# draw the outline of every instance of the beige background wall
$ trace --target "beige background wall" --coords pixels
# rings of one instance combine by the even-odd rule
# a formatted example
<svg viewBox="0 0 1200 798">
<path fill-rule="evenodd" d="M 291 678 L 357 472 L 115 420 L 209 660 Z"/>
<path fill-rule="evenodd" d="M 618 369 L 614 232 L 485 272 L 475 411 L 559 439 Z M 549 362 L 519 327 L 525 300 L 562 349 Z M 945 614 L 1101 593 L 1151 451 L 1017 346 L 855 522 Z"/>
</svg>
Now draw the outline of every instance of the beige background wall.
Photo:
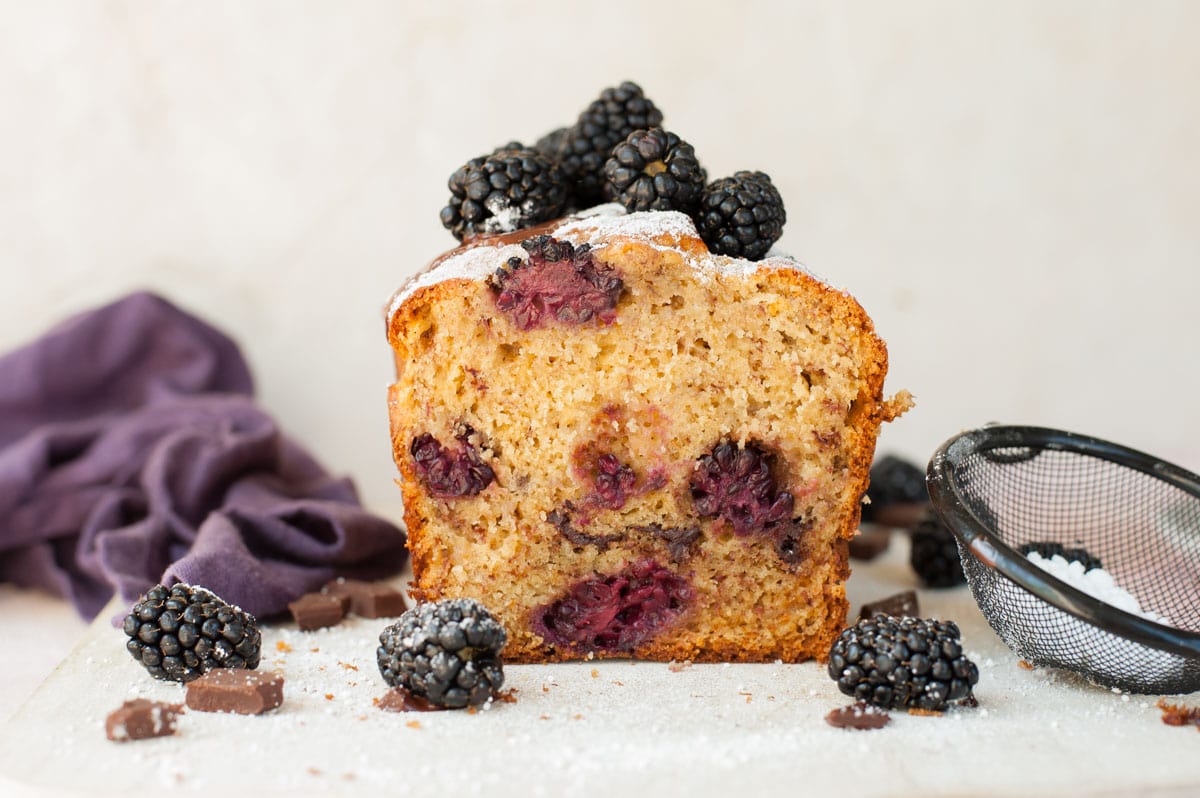
<svg viewBox="0 0 1200 798">
<path fill-rule="evenodd" d="M 453 240 L 436 221 L 448 175 L 464 160 L 514 137 L 530 140 L 572 118 L 603 86 L 636 78 L 665 112 L 668 126 L 692 142 L 713 176 L 751 167 L 770 172 L 786 200 L 790 219 L 780 246 L 858 296 L 892 346 L 890 389 L 909 387 L 920 406 L 885 432 L 881 447 L 923 460 L 950 433 L 991 420 L 1057 425 L 1126 442 L 1200 470 L 1197 295 L 1200 285 L 1200 3 L 622 3 L 311 3 L 7 3 L 0 6 L 0 351 L 24 343 L 59 317 L 139 287 L 153 287 L 238 337 L 259 379 L 261 401 L 335 470 L 352 473 L 371 506 L 396 513 L 383 400 L 390 366 L 379 313 L 391 290 Z"/>
</svg>

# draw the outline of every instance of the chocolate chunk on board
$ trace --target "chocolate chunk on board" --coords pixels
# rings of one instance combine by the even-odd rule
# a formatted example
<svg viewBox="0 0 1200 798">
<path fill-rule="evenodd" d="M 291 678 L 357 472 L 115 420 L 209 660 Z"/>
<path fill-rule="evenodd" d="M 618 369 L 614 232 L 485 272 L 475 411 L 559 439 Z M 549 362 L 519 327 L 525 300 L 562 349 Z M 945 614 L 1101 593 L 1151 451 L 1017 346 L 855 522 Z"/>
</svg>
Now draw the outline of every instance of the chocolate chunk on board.
<svg viewBox="0 0 1200 798">
<path fill-rule="evenodd" d="M 259 714 L 282 705 L 284 677 L 275 671 L 253 671 L 244 669 L 218 668 L 187 684 L 186 704 L 189 709 L 207 712 L 225 712 L 241 714 Z"/>
<path fill-rule="evenodd" d="M 870 524 L 861 526 L 857 535 L 849 541 L 849 554 L 851 558 L 863 561 L 870 561 L 881 555 L 888 548 L 892 530 L 888 527 Z"/>
<path fill-rule="evenodd" d="M 905 617 L 919 618 L 919 607 L 916 593 L 911 589 L 882 599 L 864 604 L 860 611 L 859 618 L 864 619 L 871 619 L 877 614 L 882 614 L 900 618 Z"/>
<path fill-rule="evenodd" d="M 890 717 L 886 711 L 862 702 L 858 702 L 848 706 L 830 711 L 825 717 L 826 723 L 837 728 L 846 728 L 858 730 L 871 730 L 881 728 L 889 723 Z"/>
<path fill-rule="evenodd" d="M 342 621 L 346 612 L 346 601 L 341 597 L 324 593 L 308 593 L 287 605 L 299 629 L 303 632 L 336 625 Z"/>
<path fill-rule="evenodd" d="M 387 617 L 396 617 L 404 613 L 407 607 L 402 593 L 387 584 L 340 578 L 327 583 L 322 589 L 322 593 L 349 599 L 351 612 L 361 617 L 371 619 Z"/>
<path fill-rule="evenodd" d="M 107 739 L 120 742 L 166 736 L 175 734 L 177 718 L 182 709 L 182 705 L 156 702 L 145 699 L 133 699 L 126 702 L 107 716 L 105 725 Z"/>
<path fill-rule="evenodd" d="M 915 525 L 924 515 L 928 510 L 930 506 L 928 502 L 913 502 L 911 503 L 895 503 L 882 508 L 877 512 L 873 520 L 875 524 L 903 529 L 908 529 Z"/>
</svg>

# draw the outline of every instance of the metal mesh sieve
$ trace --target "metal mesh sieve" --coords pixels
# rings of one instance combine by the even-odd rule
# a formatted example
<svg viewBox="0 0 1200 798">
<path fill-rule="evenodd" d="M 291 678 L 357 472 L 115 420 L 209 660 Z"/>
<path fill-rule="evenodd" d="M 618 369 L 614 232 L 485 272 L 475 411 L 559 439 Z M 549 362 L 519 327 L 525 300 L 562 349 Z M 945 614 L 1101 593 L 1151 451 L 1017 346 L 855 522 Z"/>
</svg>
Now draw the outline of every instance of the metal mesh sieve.
<svg viewBox="0 0 1200 798">
<path fill-rule="evenodd" d="M 1140 693 L 1185 693 L 1200 689 L 1200 477 L 1142 453 L 1088 437 L 1046 428 L 991 426 L 963 433 L 942 444 L 929 463 L 928 481 L 932 503 L 955 534 L 970 588 L 990 626 L 1019 657 L 1033 664 L 1066 668 L 1102 685 Z M 1148 620 L 1091 597 L 1042 570 L 1017 551 L 1024 543 L 1057 542 L 1068 548 L 1082 547 L 1099 558 L 1116 583 L 1134 596 L 1141 608 L 1170 620 L 1168 625 Z"/>
</svg>

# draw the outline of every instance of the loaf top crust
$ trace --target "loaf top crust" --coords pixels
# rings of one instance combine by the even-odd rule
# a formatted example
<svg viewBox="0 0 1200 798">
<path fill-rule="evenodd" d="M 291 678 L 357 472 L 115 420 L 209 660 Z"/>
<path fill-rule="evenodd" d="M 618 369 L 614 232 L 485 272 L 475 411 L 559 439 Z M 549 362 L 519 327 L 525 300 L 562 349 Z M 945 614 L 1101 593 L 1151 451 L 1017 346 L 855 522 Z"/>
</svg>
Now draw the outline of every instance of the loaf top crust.
<svg viewBox="0 0 1200 798">
<path fill-rule="evenodd" d="M 586 244 L 598 251 L 609 245 L 632 239 L 666 250 L 678 252 L 702 280 L 711 275 L 745 276 L 761 269 L 787 269 L 800 272 L 834 290 L 849 296 L 845 290 L 837 288 L 790 256 L 771 253 L 761 261 L 752 261 L 710 253 L 701 239 L 691 218 L 678 211 L 654 211 L 627 213 L 620 204 L 609 203 L 536 227 L 510 233 L 477 237 L 439 257 L 404 283 L 389 301 L 386 316 L 389 330 L 398 311 L 410 298 L 425 288 L 452 280 L 485 280 L 512 257 L 524 257 L 525 252 L 519 245 L 521 241 L 539 234 L 549 234 L 577 245 Z"/>
</svg>

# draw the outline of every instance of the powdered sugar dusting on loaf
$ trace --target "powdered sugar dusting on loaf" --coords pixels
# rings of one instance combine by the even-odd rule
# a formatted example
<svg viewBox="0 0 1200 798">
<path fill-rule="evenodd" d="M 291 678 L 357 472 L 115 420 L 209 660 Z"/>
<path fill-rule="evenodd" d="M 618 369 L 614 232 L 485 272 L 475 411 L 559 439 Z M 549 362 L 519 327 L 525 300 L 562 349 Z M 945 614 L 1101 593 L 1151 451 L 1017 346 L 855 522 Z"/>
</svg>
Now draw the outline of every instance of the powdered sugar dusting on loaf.
<svg viewBox="0 0 1200 798">
<path fill-rule="evenodd" d="M 404 285 L 393 298 L 388 311 L 389 320 L 410 296 L 424 288 L 444 281 L 458 279 L 483 280 L 494 273 L 513 257 L 525 258 L 527 253 L 521 246 L 513 244 L 499 247 L 493 246 L 481 246 L 469 248 L 447 258 L 431 269 L 416 276 Z"/>
<path fill-rule="evenodd" d="M 579 245 L 586 244 L 599 250 L 616 238 L 637 239 L 657 249 L 679 253 L 702 280 L 707 281 L 713 274 L 731 277 L 745 277 L 761 269 L 790 269 L 802 272 L 821 283 L 830 283 L 789 256 L 770 252 L 764 260 L 756 262 L 719 255 L 696 257 L 675 246 L 663 242 L 698 238 L 697 228 L 689 215 L 675 211 L 653 211 L 626 213 L 622 205 L 611 203 L 593 207 L 565 220 L 551 231 L 552 235 Z M 399 289 L 389 305 L 388 316 L 389 321 L 405 301 L 421 289 L 448 280 L 459 279 L 484 280 L 514 256 L 524 259 L 527 253 L 517 243 L 501 246 L 481 244 L 450 255 L 430 269 L 414 277 Z"/>
<path fill-rule="evenodd" d="M 614 203 L 593 208 L 588 214 L 568 221 L 555 230 L 554 236 L 568 239 L 575 243 L 585 243 L 597 248 L 613 237 L 625 237 L 643 239 L 666 237 L 677 239 L 698 236 L 694 223 L 687 215 L 674 211 L 648 211 L 625 214 L 621 206 Z"/>
</svg>

